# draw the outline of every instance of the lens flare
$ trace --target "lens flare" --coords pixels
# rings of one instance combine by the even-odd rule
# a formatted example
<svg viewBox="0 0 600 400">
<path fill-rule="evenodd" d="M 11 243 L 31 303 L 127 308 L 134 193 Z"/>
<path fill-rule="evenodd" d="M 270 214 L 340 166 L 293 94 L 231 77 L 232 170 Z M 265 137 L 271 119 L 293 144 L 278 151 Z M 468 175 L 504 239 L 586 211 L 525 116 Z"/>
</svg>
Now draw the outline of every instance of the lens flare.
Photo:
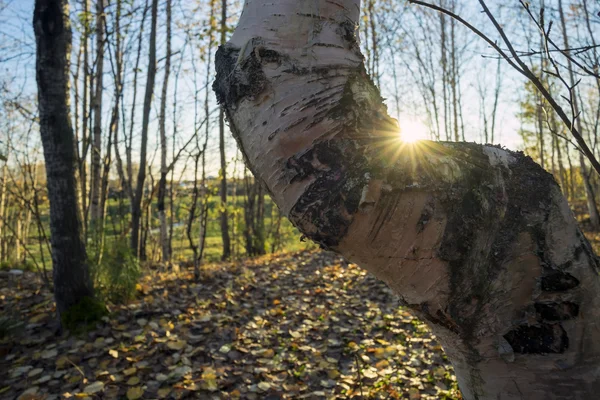
<svg viewBox="0 0 600 400">
<path fill-rule="evenodd" d="M 399 134 L 402 141 L 406 143 L 415 143 L 421 140 L 429 140 L 429 131 L 426 125 L 421 122 L 416 120 L 407 119 L 405 120 L 400 120 L 399 124 L 400 128 Z"/>
</svg>

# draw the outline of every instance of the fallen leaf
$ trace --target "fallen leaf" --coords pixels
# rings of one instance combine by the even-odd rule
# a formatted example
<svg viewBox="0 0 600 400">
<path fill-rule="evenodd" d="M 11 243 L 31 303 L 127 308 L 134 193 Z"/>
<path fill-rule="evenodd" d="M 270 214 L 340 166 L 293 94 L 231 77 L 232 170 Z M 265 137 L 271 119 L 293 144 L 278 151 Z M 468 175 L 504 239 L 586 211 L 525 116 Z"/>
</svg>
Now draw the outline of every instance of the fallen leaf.
<svg viewBox="0 0 600 400">
<path fill-rule="evenodd" d="M 140 378 L 136 376 L 129 378 L 127 382 L 125 383 L 129 386 L 133 386 L 137 385 L 140 381 Z"/>
<path fill-rule="evenodd" d="M 167 343 L 167 347 L 172 350 L 179 351 L 186 347 L 187 346 L 187 342 L 184 340 L 179 340 L 175 341 L 171 341 Z"/>
<path fill-rule="evenodd" d="M 83 389 L 83 392 L 87 394 L 94 394 L 99 392 L 103 390 L 104 388 L 104 383 L 101 381 L 97 381 L 87 386 Z"/>
<path fill-rule="evenodd" d="M 135 386 L 137 387 L 132 387 L 128 389 L 126 395 L 128 400 L 136 400 L 142 397 L 144 393 L 144 389 L 139 386 Z"/>
</svg>

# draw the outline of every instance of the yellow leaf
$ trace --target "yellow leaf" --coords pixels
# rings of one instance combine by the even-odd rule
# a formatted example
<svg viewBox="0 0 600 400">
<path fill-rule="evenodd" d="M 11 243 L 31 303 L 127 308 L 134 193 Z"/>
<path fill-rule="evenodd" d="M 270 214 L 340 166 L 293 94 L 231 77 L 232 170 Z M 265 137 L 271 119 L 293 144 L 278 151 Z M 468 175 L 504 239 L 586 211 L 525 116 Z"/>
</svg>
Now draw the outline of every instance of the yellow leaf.
<svg viewBox="0 0 600 400">
<path fill-rule="evenodd" d="M 328 377 L 333 380 L 339 377 L 340 376 L 340 372 L 338 370 L 334 369 L 328 371 Z"/>
<path fill-rule="evenodd" d="M 381 348 L 376 348 L 374 352 L 375 357 L 380 359 L 385 357 L 385 350 Z"/>
<path fill-rule="evenodd" d="M 136 400 L 142 397 L 144 390 L 142 387 L 138 386 L 130 388 L 129 388 L 126 395 L 128 400 Z"/>
<path fill-rule="evenodd" d="M 202 381 L 201 387 L 204 389 L 213 392 L 218 390 L 218 388 L 217 381 L 214 379 L 206 379 Z"/>
<path fill-rule="evenodd" d="M 267 349 L 262 352 L 261 356 L 265 358 L 270 358 L 274 357 L 274 353 L 275 354 L 273 349 Z"/>
<path fill-rule="evenodd" d="M 166 398 L 170 393 L 171 392 L 171 388 L 162 388 L 157 391 L 157 393 L 158 397 L 162 399 L 162 398 Z"/>
<path fill-rule="evenodd" d="M 114 358 L 118 358 L 119 354 L 117 350 L 112 349 L 108 351 L 109 355 Z"/>
<path fill-rule="evenodd" d="M 385 353 L 386 357 L 387 357 L 391 356 L 395 354 L 397 350 L 396 349 L 394 346 L 389 346 L 384 349 Z"/>
<path fill-rule="evenodd" d="M 127 382 L 127 385 L 132 386 L 137 385 L 140 381 L 140 379 L 138 377 L 134 376 L 135 377 L 131 377 Z"/>
<path fill-rule="evenodd" d="M 131 368 L 125 369 L 123 372 L 125 376 L 129 376 L 135 374 L 137 372 L 137 368 L 133 367 Z"/>
<path fill-rule="evenodd" d="M 167 343 L 167 347 L 172 350 L 179 351 L 186 347 L 187 346 L 187 342 L 184 340 L 179 340 L 175 341 L 172 341 Z"/>
<path fill-rule="evenodd" d="M 202 380 L 203 380 L 201 386 L 204 389 L 213 392 L 218 390 L 217 378 L 215 369 L 210 368 L 206 368 L 203 372 L 201 376 Z"/>
</svg>

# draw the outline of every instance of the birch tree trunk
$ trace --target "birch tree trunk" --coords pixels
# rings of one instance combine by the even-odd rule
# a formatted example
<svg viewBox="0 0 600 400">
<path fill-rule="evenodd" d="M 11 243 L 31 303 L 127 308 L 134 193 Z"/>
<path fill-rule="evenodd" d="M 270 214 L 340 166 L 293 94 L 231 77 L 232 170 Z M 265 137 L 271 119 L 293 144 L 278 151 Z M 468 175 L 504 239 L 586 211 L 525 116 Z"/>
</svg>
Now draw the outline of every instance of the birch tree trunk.
<svg viewBox="0 0 600 400">
<path fill-rule="evenodd" d="M 552 176 L 523 154 L 478 144 L 422 142 L 413 146 L 399 142 L 396 121 L 389 117 L 379 92 L 365 71 L 356 36 L 360 0 L 279 1 L 247 0 L 238 26 L 230 41 L 217 52 L 215 90 L 246 160 L 258 180 L 262 181 L 281 210 L 306 236 L 363 267 L 387 283 L 416 314 L 429 324 L 453 363 L 464 399 L 591 399 L 600 391 L 599 265 Z"/>
<path fill-rule="evenodd" d="M 103 0 L 96 0 L 96 55 L 95 93 L 93 100 L 93 134 L 91 158 L 90 208 L 90 217 L 91 227 L 95 241 L 99 238 L 101 222 L 103 213 L 101 197 L 102 147 L 102 106 L 103 84 L 104 44 L 104 5 Z"/>
<path fill-rule="evenodd" d="M 75 176 L 76 166 L 74 137 L 69 112 L 69 72 L 71 41 L 68 0 L 36 0 L 33 21 L 37 47 L 36 58 L 36 70 L 40 127 L 46 168 L 48 195 L 50 206 L 50 220 L 54 291 L 59 316 L 84 298 L 94 296 L 87 263 L 85 246 L 81 233 L 82 226 L 79 214 Z"/>
</svg>

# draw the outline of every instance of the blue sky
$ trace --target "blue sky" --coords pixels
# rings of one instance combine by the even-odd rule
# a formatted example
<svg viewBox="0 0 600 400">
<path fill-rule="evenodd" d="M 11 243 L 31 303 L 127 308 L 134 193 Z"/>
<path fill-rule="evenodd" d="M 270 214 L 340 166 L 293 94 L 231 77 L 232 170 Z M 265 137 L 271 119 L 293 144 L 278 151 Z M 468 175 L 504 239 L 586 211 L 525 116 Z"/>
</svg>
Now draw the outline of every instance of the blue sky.
<svg viewBox="0 0 600 400">
<path fill-rule="evenodd" d="M 0 15 L 0 30 L 5 45 L 14 39 L 19 45 L 8 48 L 0 47 L 0 59 L 8 53 L 21 55 L 0 65 L 6 72 L 5 76 L 15 78 L 10 88 L 17 93 L 35 94 L 34 46 L 31 22 L 34 0 L 1 0 L 0 4 L 4 1 L 8 6 Z M 465 130 L 467 141 L 481 141 L 480 115 L 479 114 L 480 104 L 475 90 L 477 85 L 494 85 L 496 79 L 490 74 L 489 79 L 481 72 L 485 62 L 489 64 L 486 71 L 495 71 L 495 60 L 482 58 L 481 54 L 491 54 L 490 50 L 471 35 L 462 31 L 473 42 L 468 49 L 468 61 L 464 67 L 464 73 L 462 82 Z M 518 134 L 520 123 L 517 117 L 519 98 L 519 88 L 523 80 L 505 64 L 503 70 L 503 89 L 499 108 L 498 123 L 499 130 L 496 142 L 513 149 L 520 149 L 521 139 Z M 399 116 L 394 115 L 396 109 L 393 99 L 390 65 L 384 65 L 385 74 L 382 78 L 382 91 L 388 102 L 390 112 L 394 117 L 398 117 L 401 127 L 405 131 L 412 129 L 426 129 L 426 120 L 418 94 L 405 69 L 399 68 L 397 73 L 402 74 L 402 96 L 403 102 L 400 106 L 401 112 Z M 183 99 L 177 120 L 178 130 L 182 136 L 182 142 L 194 132 L 193 108 L 194 100 L 194 90 L 190 72 L 191 66 L 188 59 L 183 66 L 184 72 L 178 88 L 179 97 Z M 162 72 L 161 64 L 159 64 L 153 109 L 154 118 L 158 108 Z M 210 162 L 212 173 L 216 172 L 217 159 L 216 155 L 217 145 L 214 139 L 210 143 Z M 141 64 L 144 71 L 139 76 L 138 100 L 142 98 L 145 75 L 146 56 L 142 55 Z M 105 111 L 110 110 L 112 86 L 108 77 L 105 81 Z M 176 31 L 173 47 L 174 51 L 180 51 L 184 41 L 184 36 Z M 179 2 L 179 13 L 190 19 L 192 3 L 184 3 L 183 7 Z M 149 150 L 151 157 L 155 154 L 157 141 L 155 135 L 151 134 Z M 159 58 L 163 58 L 164 48 L 164 38 L 159 36 Z M 234 158 L 234 141 L 229 137 L 228 144 L 230 158 Z M 206 18 L 206 9 L 202 9 L 195 14 L 198 18 Z M 170 95 L 172 95 L 174 78 L 172 73 Z M 197 73 L 204 77 L 204 70 L 202 66 Z M 156 132 L 156 125 L 154 121 L 150 132 Z M 211 128 L 213 139 L 216 125 Z M 74 40 L 74 49 L 78 45 Z M 110 70 L 107 64 L 105 71 Z M 232 7 L 233 13 L 238 12 Z"/>
</svg>

